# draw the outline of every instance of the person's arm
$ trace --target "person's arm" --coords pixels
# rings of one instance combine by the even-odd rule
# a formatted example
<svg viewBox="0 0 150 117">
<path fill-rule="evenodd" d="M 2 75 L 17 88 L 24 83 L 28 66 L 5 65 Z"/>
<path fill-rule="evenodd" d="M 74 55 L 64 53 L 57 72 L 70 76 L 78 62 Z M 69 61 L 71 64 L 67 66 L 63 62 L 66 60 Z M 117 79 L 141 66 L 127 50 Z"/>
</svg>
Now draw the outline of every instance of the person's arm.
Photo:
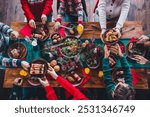
<svg viewBox="0 0 150 117">
<path fill-rule="evenodd" d="M 56 79 L 57 82 L 67 91 L 72 95 L 73 95 L 73 98 L 77 100 L 88 100 L 88 98 L 75 87 L 69 82 L 60 76 L 59 75 Z"/>
<path fill-rule="evenodd" d="M 101 29 L 106 29 L 106 0 L 100 0 L 98 7 L 99 14 L 99 18 Z"/>
<path fill-rule="evenodd" d="M 76 10 L 78 15 L 78 24 L 82 24 L 83 22 L 83 12 L 84 14 L 83 6 L 81 2 L 81 0 L 77 1 L 76 2 L 77 6 Z"/>
<path fill-rule="evenodd" d="M 58 10 L 57 21 L 60 22 L 62 21 L 62 17 L 65 13 L 65 1 L 63 0 L 59 0 L 60 4 Z"/>
<path fill-rule="evenodd" d="M 23 8 L 24 14 L 28 20 L 28 21 L 32 19 L 35 20 L 35 19 L 31 11 L 30 10 L 28 3 L 28 0 L 21 0 L 22 10 Z"/>
<path fill-rule="evenodd" d="M 127 18 L 130 7 L 130 1 L 132 0 L 124 0 L 122 4 L 122 7 L 120 16 L 118 21 L 116 25 L 116 28 L 120 30 L 123 26 Z"/>
<path fill-rule="evenodd" d="M 52 8 L 53 0 L 46 0 L 46 3 L 42 14 L 46 14 L 44 15 L 49 16 L 51 14 L 52 10 Z"/>
<path fill-rule="evenodd" d="M 109 59 L 108 58 L 104 58 L 103 61 L 103 69 L 104 75 L 104 79 L 108 93 L 111 94 L 115 86 L 115 84 L 112 80 L 111 75 L 111 70 L 109 64 Z"/>
<path fill-rule="evenodd" d="M 8 58 L 0 56 L 0 65 L 7 67 L 21 67 L 21 60 L 17 59 Z"/>
<path fill-rule="evenodd" d="M 50 100 L 57 100 L 58 99 L 54 90 L 51 86 L 52 85 L 49 85 L 45 87 L 46 95 L 47 99 Z"/>
<path fill-rule="evenodd" d="M 121 57 L 120 58 L 121 65 L 124 71 L 125 83 L 130 84 L 128 85 L 132 86 L 132 74 L 131 74 L 129 65 L 125 56 Z"/>
<path fill-rule="evenodd" d="M 146 35 L 149 37 L 150 40 L 150 34 Z"/>
<path fill-rule="evenodd" d="M 12 29 L 7 25 L 1 22 L 0 23 L 0 32 L 6 34 L 4 35 L 10 36 L 11 32 L 13 32 L 13 29 Z"/>
</svg>

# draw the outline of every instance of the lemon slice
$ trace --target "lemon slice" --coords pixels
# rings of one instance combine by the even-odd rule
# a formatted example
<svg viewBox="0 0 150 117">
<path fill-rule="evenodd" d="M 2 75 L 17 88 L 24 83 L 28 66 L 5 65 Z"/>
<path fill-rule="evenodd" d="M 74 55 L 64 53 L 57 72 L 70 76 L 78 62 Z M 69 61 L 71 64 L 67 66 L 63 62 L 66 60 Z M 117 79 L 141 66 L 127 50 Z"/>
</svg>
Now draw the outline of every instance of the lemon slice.
<svg viewBox="0 0 150 117">
<path fill-rule="evenodd" d="M 103 71 L 99 71 L 98 76 L 98 77 L 102 78 L 104 75 Z"/>
<path fill-rule="evenodd" d="M 19 74 L 22 76 L 27 76 L 28 74 L 25 70 L 21 70 Z"/>
<path fill-rule="evenodd" d="M 90 73 L 90 69 L 89 68 L 85 68 L 84 70 L 86 74 L 89 74 Z"/>
<path fill-rule="evenodd" d="M 78 27 L 77 25 L 77 30 L 80 35 L 83 33 L 83 26 L 79 25 Z"/>
</svg>

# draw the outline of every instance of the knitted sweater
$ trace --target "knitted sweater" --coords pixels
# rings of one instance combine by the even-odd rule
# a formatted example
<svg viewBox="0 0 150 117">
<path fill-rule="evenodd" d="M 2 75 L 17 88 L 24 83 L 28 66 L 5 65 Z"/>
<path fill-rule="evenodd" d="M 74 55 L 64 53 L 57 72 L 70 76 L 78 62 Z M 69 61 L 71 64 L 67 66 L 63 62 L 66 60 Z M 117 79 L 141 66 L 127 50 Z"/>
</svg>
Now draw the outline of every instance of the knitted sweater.
<svg viewBox="0 0 150 117">
<path fill-rule="evenodd" d="M 111 96 L 112 92 L 114 89 L 116 85 L 113 81 L 111 77 L 111 69 L 109 65 L 109 59 L 108 58 L 104 58 L 103 63 L 103 69 L 104 75 L 104 79 L 106 86 L 109 96 Z M 132 76 L 130 70 L 130 68 L 127 61 L 125 57 L 121 57 L 120 59 L 121 65 L 124 70 L 125 83 L 132 87 Z"/>
<path fill-rule="evenodd" d="M 10 36 L 10 33 L 13 31 L 9 26 L 4 24 L 5 23 L 0 22 L 0 33 L 7 35 L 5 36 Z"/>
<path fill-rule="evenodd" d="M 125 21 L 127 17 L 129 11 L 130 5 L 130 1 L 132 0 L 115 0 L 114 2 L 111 0 L 100 0 L 98 7 L 99 14 L 100 24 L 101 28 L 107 28 L 106 25 L 106 19 L 111 19 L 119 17 L 119 19 L 116 25 L 116 28 L 120 29 L 121 28 L 122 28 Z"/>
<path fill-rule="evenodd" d="M 57 21 L 61 22 L 62 18 L 64 15 L 65 14 L 69 14 L 74 16 L 78 16 L 78 23 L 82 23 L 83 21 L 83 11 L 84 13 L 82 2 L 81 4 L 81 0 L 59 0 L 60 4 L 58 10 Z"/>
<path fill-rule="evenodd" d="M 49 16 L 52 12 L 52 8 L 53 0 L 21 0 L 22 8 L 24 12 L 24 14 L 27 18 L 28 21 L 32 19 L 38 22 L 39 21 L 41 21 L 41 15 L 44 14 L 47 16 Z"/>
<path fill-rule="evenodd" d="M 9 58 L 4 57 L 0 56 L 0 65 L 6 67 L 20 67 L 21 65 L 21 60 Z"/>
<path fill-rule="evenodd" d="M 56 80 L 63 88 L 71 94 L 73 95 L 73 100 L 87 100 L 89 99 L 76 88 L 70 83 L 66 80 L 60 76 L 58 76 Z M 55 92 L 53 88 L 49 85 L 50 86 L 45 87 L 46 95 L 47 93 L 47 98 L 50 100 L 57 100 L 58 99 Z"/>
<path fill-rule="evenodd" d="M 6 38 L 5 36 L 9 37 L 12 31 L 13 31 L 9 26 L 4 24 L 5 23 L 0 22 L 0 65 L 6 67 L 15 67 L 19 66 L 20 68 L 21 64 L 21 60 L 14 59 L 10 58 L 6 58 L 2 56 L 5 50 L 4 47 L 4 45 L 7 46 L 6 43 Z M 7 40 L 7 41 L 10 41 L 8 40 Z M 7 38 L 8 39 L 10 38 Z"/>
</svg>

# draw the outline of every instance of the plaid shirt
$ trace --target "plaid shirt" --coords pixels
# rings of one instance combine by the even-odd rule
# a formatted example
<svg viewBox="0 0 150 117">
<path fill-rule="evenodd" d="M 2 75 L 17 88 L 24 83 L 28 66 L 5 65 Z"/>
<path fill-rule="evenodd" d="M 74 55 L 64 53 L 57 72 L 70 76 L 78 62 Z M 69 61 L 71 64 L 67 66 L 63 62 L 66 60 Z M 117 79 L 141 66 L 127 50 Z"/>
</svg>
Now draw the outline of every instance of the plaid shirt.
<svg viewBox="0 0 150 117">
<path fill-rule="evenodd" d="M 40 3 L 44 1 L 45 0 L 28 0 L 28 3 L 31 4 Z"/>
<path fill-rule="evenodd" d="M 73 0 L 59 0 L 60 1 L 60 5 L 58 11 L 57 21 L 61 21 L 62 20 L 62 16 L 66 13 L 67 13 L 74 16 L 78 16 L 78 23 L 82 23 L 83 21 L 83 6 L 81 2 L 81 0 L 74 0 L 74 3 Z M 65 2 L 67 1 L 67 3 Z"/>
</svg>

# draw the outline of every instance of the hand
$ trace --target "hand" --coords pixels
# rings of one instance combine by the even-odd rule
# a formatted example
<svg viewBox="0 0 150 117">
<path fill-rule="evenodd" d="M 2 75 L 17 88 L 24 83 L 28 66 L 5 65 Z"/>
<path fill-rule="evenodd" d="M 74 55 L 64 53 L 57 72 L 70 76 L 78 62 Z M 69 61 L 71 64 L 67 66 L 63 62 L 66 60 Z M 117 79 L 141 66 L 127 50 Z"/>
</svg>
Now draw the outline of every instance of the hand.
<svg viewBox="0 0 150 117">
<path fill-rule="evenodd" d="M 55 71 L 50 65 L 49 63 L 48 65 L 49 69 L 47 70 L 48 74 L 49 74 L 56 80 L 58 76 Z"/>
<path fill-rule="evenodd" d="M 100 37 L 102 41 L 103 42 L 104 42 L 103 39 L 103 35 L 104 35 L 106 31 L 107 30 L 103 28 L 101 31 Z"/>
<path fill-rule="evenodd" d="M 22 60 L 21 65 L 24 70 L 28 70 L 28 69 L 30 66 L 28 62 L 24 61 L 23 62 Z"/>
<path fill-rule="evenodd" d="M 149 61 L 147 59 L 142 56 L 138 55 L 134 55 L 134 59 L 137 63 L 141 64 L 145 64 Z"/>
<path fill-rule="evenodd" d="M 23 79 L 21 78 L 16 78 L 13 83 L 14 85 L 21 86 L 23 82 Z"/>
<path fill-rule="evenodd" d="M 139 38 L 139 42 L 145 42 L 145 41 L 149 40 L 149 37 L 144 35 L 143 35 Z"/>
<path fill-rule="evenodd" d="M 108 58 L 110 54 L 110 49 L 109 51 L 106 44 L 104 47 L 104 58 Z"/>
<path fill-rule="evenodd" d="M 42 86 L 46 87 L 50 85 L 47 79 L 46 78 L 45 76 L 44 78 L 40 79 L 42 78 L 38 78 L 38 79 Z"/>
<path fill-rule="evenodd" d="M 57 30 L 58 30 L 61 25 L 60 22 L 56 22 L 54 26 L 54 29 Z"/>
<path fill-rule="evenodd" d="M 36 24 L 34 20 L 32 18 L 29 22 L 29 24 L 32 28 L 36 28 Z"/>
<path fill-rule="evenodd" d="M 118 38 L 121 38 L 121 34 L 120 29 L 116 28 L 113 29 L 118 33 Z"/>
<path fill-rule="evenodd" d="M 16 31 L 12 31 L 10 35 L 11 39 L 15 40 L 16 39 L 19 37 L 19 33 Z"/>
<path fill-rule="evenodd" d="M 42 14 L 41 18 L 42 24 L 46 24 L 47 20 L 47 16 L 44 14 Z"/>
<path fill-rule="evenodd" d="M 121 57 L 123 57 L 123 54 L 121 49 L 119 45 L 120 44 L 116 44 L 118 49 L 118 55 Z"/>
</svg>

